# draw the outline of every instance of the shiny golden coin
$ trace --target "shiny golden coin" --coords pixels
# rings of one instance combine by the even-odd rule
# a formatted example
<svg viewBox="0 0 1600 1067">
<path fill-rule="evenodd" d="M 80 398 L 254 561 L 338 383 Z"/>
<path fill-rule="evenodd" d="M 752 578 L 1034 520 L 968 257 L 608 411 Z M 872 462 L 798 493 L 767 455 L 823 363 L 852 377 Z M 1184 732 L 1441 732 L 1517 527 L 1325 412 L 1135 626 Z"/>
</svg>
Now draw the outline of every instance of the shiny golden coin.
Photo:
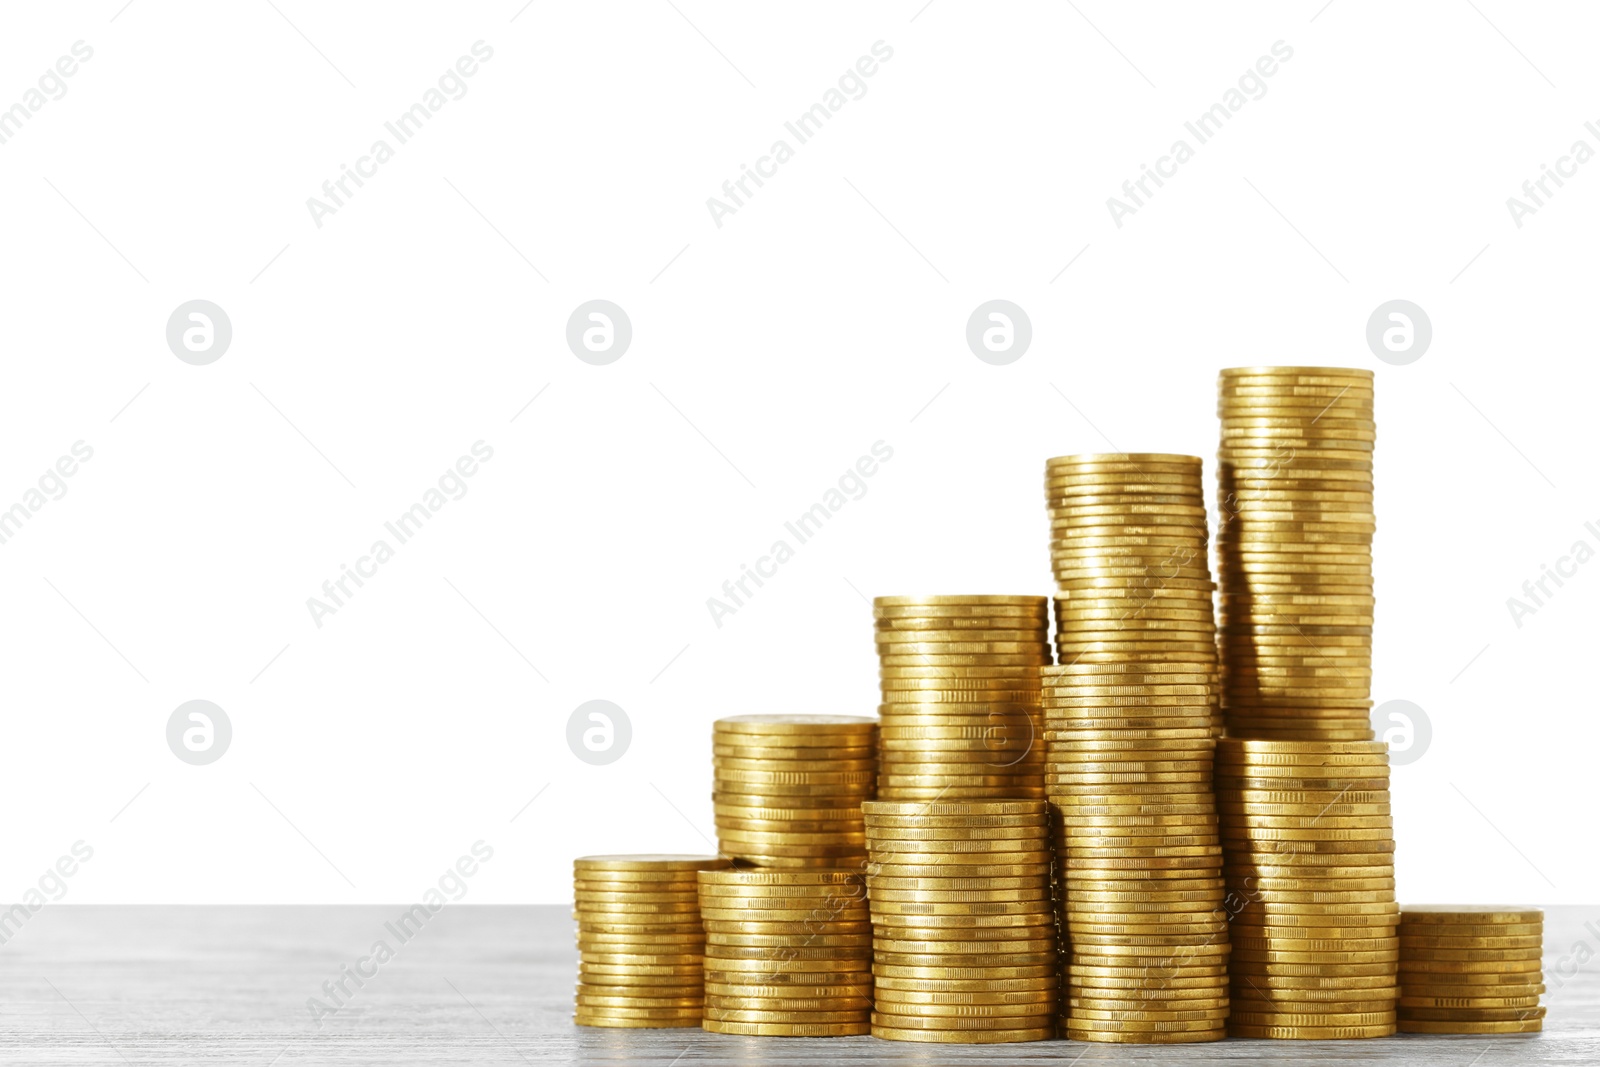
<svg viewBox="0 0 1600 1067">
<path fill-rule="evenodd" d="M 804 940 L 820 930 L 830 935 L 859 935 L 872 933 L 869 918 L 856 911 L 835 920 L 831 911 L 825 909 L 808 919 L 771 922 L 760 920 L 711 920 L 706 923 L 708 937 L 713 934 L 771 936 L 784 936 Z"/>
<path fill-rule="evenodd" d="M 623 882 L 577 878 L 573 882 L 575 892 L 610 894 L 622 899 L 637 899 L 643 900 L 658 897 L 681 895 L 686 898 L 696 891 L 697 885 L 693 879 L 676 880 L 669 882 Z"/>
<path fill-rule="evenodd" d="M 1052 953 L 1048 959 L 1036 964 L 1022 965 L 1013 963 L 986 967 L 963 966 L 942 961 L 927 965 L 897 965 L 874 959 L 872 970 L 875 981 L 890 980 L 905 982 L 932 982 L 936 983 L 1057 981 L 1058 961 Z"/>
<path fill-rule="evenodd" d="M 1435 995 L 1399 996 L 1398 1007 L 1401 1018 L 1405 1018 L 1418 1009 L 1446 1009 L 1467 1010 L 1471 1009 L 1512 1010 L 1522 1010 L 1539 1007 L 1539 994 L 1521 996 L 1499 996 L 1491 997 L 1469 996 L 1439 996 Z"/>
<path fill-rule="evenodd" d="M 900 1014 L 926 1020 L 994 1020 L 1014 1024 L 1019 1017 L 1047 1017 L 1051 1015 L 1058 998 L 1053 995 L 1020 1002 L 951 1003 L 901 998 L 885 991 L 877 992 L 875 1006 L 879 1014 Z"/>
<path fill-rule="evenodd" d="M 940 1015 L 919 1011 L 878 1010 L 873 1013 L 874 1025 L 889 1025 L 902 1029 L 976 1032 L 1013 1029 L 1031 1025 L 1041 1025 L 1048 1021 L 1053 1013 L 1037 1007 L 1022 1015 L 994 1017 L 980 1017 Z"/>
<path fill-rule="evenodd" d="M 1421 960 L 1413 958 L 1408 954 L 1401 964 L 1401 973 L 1423 976 L 1435 974 L 1439 975 L 1542 973 L 1540 959 L 1518 960 Z"/>
<path fill-rule="evenodd" d="M 1404 920 L 1409 924 L 1451 924 L 1482 925 L 1494 923 L 1525 923 L 1542 922 L 1544 915 L 1542 909 L 1495 905 L 1447 905 L 1407 904 L 1403 907 Z"/>
<path fill-rule="evenodd" d="M 807 958 L 777 959 L 770 953 L 762 953 L 753 958 L 721 957 L 708 957 L 704 969 L 705 978 L 709 981 L 731 982 L 744 979 L 752 975 L 785 975 L 785 981 L 797 981 L 806 974 L 814 975 L 819 983 L 841 984 L 841 976 L 853 972 L 865 973 L 870 967 L 870 960 L 863 958 Z"/>
<path fill-rule="evenodd" d="M 871 869 L 875 876 L 889 878 L 907 878 L 916 879 L 936 877 L 990 878 L 1049 877 L 1050 863 L 1048 857 L 1042 859 L 1036 858 L 1027 862 L 987 864 L 967 875 L 961 875 L 959 866 L 948 866 L 942 863 L 891 863 L 872 861 Z"/>
<path fill-rule="evenodd" d="M 803 774 L 815 772 L 836 772 L 869 771 L 877 764 L 875 756 L 851 759 L 832 759 L 816 760 L 751 758 L 727 756 L 714 756 L 712 762 L 714 773 L 720 776 L 725 771 L 753 771 L 762 772 L 777 771 L 790 774 Z"/>
<path fill-rule="evenodd" d="M 952 802 L 934 802 L 871 800 L 862 803 L 863 816 L 875 819 L 882 816 L 938 819 L 963 817 L 973 815 L 1033 816 L 1043 818 L 1049 809 L 1044 801 L 995 799 L 986 801 Z"/>
<path fill-rule="evenodd" d="M 1405 992 L 1421 995 L 1474 997 L 1493 996 L 1517 996 L 1538 995 L 1545 991 L 1542 972 L 1527 972 L 1513 975 L 1481 974 L 1446 975 L 1442 974 L 1417 974 L 1401 970 L 1398 977 Z"/>
<path fill-rule="evenodd" d="M 642 854 L 638 855 L 599 855 L 580 857 L 573 861 L 575 871 L 695 871 L 703 869 L 717 869 L 732 866 L 727 859 L 718 856 L 671 854 Z"/>
<path fill-rule="evenodd" d="M 1546 1013 L 1546 1008 L 1536 1006 L 1525 1008 L 1475 1008 L 1469 1009 L 1407 1008 L 1400 1011 L 1401 1018 L 1413 1021 L 1453 1021 L 1488 1022 L 1527 1021 L 1542 1019 Z"/>
<path fill-rule="evenodd" d="M 764 1037 L 828 1037 L 865 1035 L 871 1032 L 870 1024 L 865 1021 L 850 1023 L 745 1023 L 707 1019 L 703 1023 L 703 1028 L 706 1032 L 734 1035 Z"/>
<path fill-rule="evenodd" d="M 1448 961 L 1479 962 L 1530 960 L 1541 959 L 1541 948 L 1537 946 L 1530 948 L 1419 948 L 1412 946 L 1404 946 L 1403 955 L 1408 964 L 1423 961 L 1443 962 Z"/>
<path fill-rule="evenodd" d="M 696 1010 L 703 1006 L 703 997 L 642 997 L 608 996 L 578 993 L 574 1002 L 582 1008 L 604 1009 L 615 1008 L 654 1009 L 664 1009 L 675 1012 Z"/>
<path fill-rule="evenodd" d="M 990 877 L 985 870 L 972 877 L 935 877 L 911 878 L 880 876 L 874 873 L 869 878 L 869 894 L 889 893 L 976 894 L 992 892 L 998 894 L 1020 893 L 1027 894 L 1049 892 L 1048 877 L 1043 875 L 999 878 Z"/>
<path fill-rule="evenodd" d="M 651 933 L 601 934 L 580 930 L 576 934 L 575 940 L 580 946 L 593 948 L 598 951 L 638 951 L 628 946 L 645 945 L 666 947 L 670 951 L 693 951 L 698 955 L 699 948 L 704 942 L 704 934 L 700 931 L 677 933 Z"/>
<path fill-rule="evenodd" d="M 738 819 L 779 822 L 788 821 L 859 821 L 861 814 L 858 800 L 853 803 L 845 800 L 832 802 L 823 797 L 816 805 L 795 805 L 745 804 L 720 801 L 713 802 L 714 815 Z"/>
<path fill-rule="evenodd" d="M 790 934 L 741 934 L 719 933 L 708 934 L 706 944 L 710 946 L 753 948 L 790 948 L 794 947 L 859 949 L 870 947 L 871 935 L 866 932 L 852 934 L 821 932 L 800 937 Z"/>
<path fill-rule="evenodd" d="M 706 1017 L 720 1024 L 739 1023 L 755 1024 L 774 1023 L 791 1025 L 800 1024 L 818 1025 L 823 1024 L 843 1024 L 858 1023 L 862 1013 L 856 1010 L 791 1012 L 783 1011 L 746 1010 L 722 1008 L 713 1011 L 707 1008 Z"/>
<path fill-rule="evenodd" d="M 749 714 L 721 718 L 715 721 L 714 728 L 728 733 L 743 734 L 805 734 L 810 732 L 831 733 L 870 733 L 876 724 L 876 720 L 864 716 L 812 714 L 805 715 L 783 714 Z"/>
<path fill-rule="evenodd" d="M 1477 1035 L 1536 1033 L 1542 1031 L 1542 1019 L 1519 1021 L 1499 1021 L 1489 1022 L 1418 1020 L 1403 1018 L 1398 1021 L 1398 1030 L 1407 1033 L 1459 1034 L 1479 1034 Z"/>
<path fill-rule="evenodd" d="M 792 1016 L 796 1022 L 814 1014 L 825 1016 L 837 1012 L 858 1013 L 863 1019 L 872 1006 L 872 998 L 865 996 L 846 998 L 830 998 L 769 1000 L 765 999 L 754 1000 L 743 997 L 715 997 L 708 994 L 703 1012 L 709 1018 L 723 1018 L 744 1010 L 757 1010 Z"/>
<path fill-rule="evenodd" d="M 780 970 L 765 975 L 740 972 L 708 978 L 706 988 L 707 1005 L 720 1008 L 791 1011 L 863 1010 L 871 1006 L 860 1002 L 871 999 L 872 979 L 869 972 L 859 969 L 832 975 L 820 972 L 786 973 Z"/>
<path fill-rule="evenodd" d="M 789 923 L 799 924 L 809 922 L 814 927 L 818 924 L 830 924 L 837 910 L 824 902 L 789 908 L 727 907 L 706 906 L 703 910 L 704 921 L 708 924 L 744 923 L 750 924 Z M 768 930 L 757 927 L 744 932 L 757 933 L 779 933 L 785 931 L 778 929 Z M 729 933 L 741 931 L 722 930 Z"/>
<path fill-rule="evenodd" d="M 998 630 L 1033 630 L 1045 625 L 1045 612 L 1028 609 L 1022 609 L 1001 614 L 962 614 L 948 615 L 898 614 L 891 616 L 879 616 L 874 619 L 874 633 L 923 631 L 941 633 L 972 632 L 982 633 Z"/>
<path fill-rule="evenodd" d="M 872 1036 L 887 1040 L 961 1044 L 988 1044 L 1026 1042 L 1048 1040 L 1055 1036 L 1054 1025 L 1017 1029 L 965 1030 L 933 1030 L 911 1029 L 880 1023 L 875 1017 L 870 1030 Z"/>
<path fill-rule="evenodd" d="M 696 882 L 697 870 L 666 871 L 653 869 L 637 870 L 604 870 L 587 868 L 573 871 L 575 879 L 617 890 L 671 888 L 681 883 L 687 884 Z"/>
<path fill-rule="evenodd" d="M 877 742 L 875 732 L 871 737 L 838 735 L 804 737 L 804 744 L 792 743 L 782 740 L 790 735 L 777 735 L 777 741 L 767 737 L 760 744 L 746 740 L 756 735 L 718 735 L 713 740 L 713 756 L 780 761 L 831 758 L 836 754 L 840 759 L 871 759 L 876 752 Z"/>
<path fill-rule="evenodd" d="M 1537 952 L 1541 949 L 1543 941 L 1542 932 L 1511 936 L 1484 935 L 1467 937 L 1420 937 L 1410 932 L 1411 928 L 1406 925 L 1403 913 L 1399 930 L 1399 944 L 1406 949 L 1474 949 L 1519 950 Z"/>
<path fill-rule="evenodd" d="M 947 1007 L 962 1007 L 976 1009 L 970 1014 L 981 1015 L 986 1008 L 1015 1008 L 1026 1009 L 1021 1011 L 998 1011 L 993 1014 L 1029 1014 L 1050 1011 L 1040 1005 L 1054 1005 L 1058 999 L 1058 990 L 1053 986 L 1023 990 L 968 992 L 905 990 L 879 984 L 873 992 L 880 1005 Z M 888 1010 L 905 1010 L 912 1015 L 917 1013 L 915 1007 Z M 952 1010 L 941 1014 L 961 1014 Z"/>
<path fill-rule="evenodd" d="M 580 959 L 580 977 L 582 981 L 603 984 L 600 980 L 607 975 L 637 977 L 666 978 L 681 977 L 685 982 L 702 974 L 704 970 L 699 963 L 665 964 L 651 965 L 614 963 L 598 963 Z"/>
<path fill-rule="evenodd" d="M 827 893 L 838 887 L 859 887 L 863 882 L 863 873 L 856 870 L 837 869 L 801 872 L 786 872 L 743 870 L 733 870 L 706 872 L 700 875 L 699 884 L 703 891 L 709 888 L 713 892 L 738 891 L 750 894 Z"/>
</svg>

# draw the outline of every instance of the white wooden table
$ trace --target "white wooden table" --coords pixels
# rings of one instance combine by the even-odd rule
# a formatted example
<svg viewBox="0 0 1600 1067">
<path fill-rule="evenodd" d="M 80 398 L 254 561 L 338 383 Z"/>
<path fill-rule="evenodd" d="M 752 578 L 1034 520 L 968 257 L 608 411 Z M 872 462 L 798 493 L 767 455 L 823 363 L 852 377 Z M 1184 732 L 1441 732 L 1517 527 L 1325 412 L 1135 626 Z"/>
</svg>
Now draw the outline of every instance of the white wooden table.
<svg viewBox="0 0 1600 1067">
<path fill-rule="evenodd" d="M 708 1064 L 895 1064 L 1150 1063 L 1447 1064 L 1453 1067 L 1505 1067 L 1512 1064 L 1600 1065 L 1600 943 L 1582 924 L 1600 925 L 1600 906 L 1549 909 L 1546 922 L 1547 1020 L 1542 1036 L 1501 1038 L 1404 1036 L 1364 1042 L 1299 1043 L 1234 1040 L 1208 1045 L 1158 1047 L 1099 1045 L 1062 1041 L 992 1047 L 901 1044 L 862 1037 L 820 1040 L 735 1038 L 688 1030 L 623 1031 L 576 1028 L 570 1021 L 575 952 L 567 908 L 448 906 L 363 982 L 341 1008 L 316 1026 L 306 1002 L 315 995 L 333 1006 L 321 987 L 369 952 L 377 939 L 399 942 L 386 928 L 402 907 L 85 907 L 51 904 L 0 948 L 0 1062 L 35 1065 L 152 1064 L 256 1065 L 645 1064 L 691 1067 Z M 1549 971 L 1580 940 L 1587 940 L 1596 958 L 1559 986 Z"/>
</svg>

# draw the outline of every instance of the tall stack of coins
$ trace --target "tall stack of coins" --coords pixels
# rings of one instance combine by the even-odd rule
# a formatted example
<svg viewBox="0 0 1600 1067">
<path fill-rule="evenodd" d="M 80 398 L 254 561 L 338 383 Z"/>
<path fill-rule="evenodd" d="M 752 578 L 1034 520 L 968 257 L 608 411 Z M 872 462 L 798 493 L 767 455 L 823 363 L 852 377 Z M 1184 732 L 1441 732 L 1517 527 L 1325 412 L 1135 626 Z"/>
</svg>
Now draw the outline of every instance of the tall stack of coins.
<svg viewBox="0 0 1600 1067">
<path fill-rule="evenodd" d="M 1062 663 L 1182 664 L 1192 673 L 1217 672 L 1216 632 L 1200 459 L 1192 456 L 1146 453 L 1074 455 L 1047 460 L 1045 484 L 1051 523 L 1051 560 L 1060 591 L 1056 601 L 1058 661 Z M 1213 711 L 1215 733 L 1220 734 L 1220 713 Z"/>
<path fill-rule="evenodd" d="M 701 872 L 699 890 L 706 936 L 704 1029 L 718 1033 L 767 1036 L 835 1036 L 868 1034 L 872 1001 L 872 937 L 862 872 L 841 870 L 734 870 Z"/>
<path fill-rule="evenodd" d="M 877 778 L 876 721 L 868 717 L 839 715 L 741 715 L 716 720 L 713 733 L 714 815 L 720 850 L 728 857 L 758 866 L 785 868 L 859 868 L 867 856 L 859 803 L 873 796 Z"/>
<path fill-rule="evenodd" d="M 1232 1011 L 1228 1031 L 1237 1036 L 1306 1039 L 1364 1038 L 1391 1035 L 1396 1029 L 1398 907 L 1394 897 L 1394 842 L 1390 809 L 1387 746 L 1381 742 L 1306 742 L 1225 738 L 1217 743 L 1216 782 L 1229 889 L 1242 903 L 1232 921 Z"/>
<path fill-rule="evenodd" d="M 1047 603 L 1043 596 L 973 596 L 877 597 L 873 603 L 882 692 L 878 798 L 900 800 L 1042 798 L 1043 747 L 1039 743 L 1039 667 L 1050 662 Z"/>
<path fill-rule="evenodd" d="M 706 948 L 699 907 L 697 872 L 727 868 L 730 862 L 722 857 L 687 855 L 599 855 L 574 860 L 575 910 L 580 958 L 574 1020 L 578 1025 L 637 1028 L 700 1026 L 703 1005 L 703 960 Z"/>
<path fill-rule="evenodd" d="M 1540 1032 L 1545 1010 L 1538 1002 L 1543 989 L 1542 962 L 1543 913 L 1540 909 L 1505 906 L 1410 905 L 1401 909 L 1399 932 L 1399 1031 L 1419 1033 L 1481 1034 L 1515 1034 Z"/>
<path fill-rule="evenodd" d="M 1070 952 L 1063 1003 L 1064 1031 L 1069 1038 L 1109 1042 L 1171 1043 L 1216 1040 L 1227 1035 L 1229 939 L 1217 814 L 1212 788 L 1211 673 L 1200 664 L 1079 663 L 1044 669 L 1048 788 L 1055 815 L 1058 890 Z"/>
<path fill-rule="evenodd" d="M 1222 421 L 1219 475 L 1222 526 L 1218 534 L 1225 717 L 1230 735 L 1298 740 L 1370 740 L 1371 637 L 1374 607 L 1371 546 L 1375 525 L 1373 509 L 1373 374 L 1366 370 L 1307 367 L 1254 367 L 1223 370 L 1220 379 L 1219 415 Z"/>
<path fill-rule="evenodd" d="M 1049 894 L 1051 864 L 1046 805 L 1042 800 L 899 802 L 877 800 L 864 804 L 870 857 L 867 880 L 874 939 L 875 1002 L 871 1032 L 882 1039 L 949 1043 L 991 1043 L 1042 1040 L 1053 1036 L 1059 984 L 1053 909 Z"/>
</svg>

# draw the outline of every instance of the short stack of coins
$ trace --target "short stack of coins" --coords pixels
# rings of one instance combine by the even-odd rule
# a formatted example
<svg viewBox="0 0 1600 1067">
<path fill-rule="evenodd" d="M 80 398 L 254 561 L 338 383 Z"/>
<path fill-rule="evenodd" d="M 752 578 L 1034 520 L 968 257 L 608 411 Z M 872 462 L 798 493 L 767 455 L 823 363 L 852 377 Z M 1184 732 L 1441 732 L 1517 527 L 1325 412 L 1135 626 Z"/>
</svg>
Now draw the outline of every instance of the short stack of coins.
<svg viewBox="0 0 1600 1067">
<path fill-rule="evenodd" d="M 1223 370 L 1220 377 L 1219 558 L 1224 715 L 1230 735 L 1295 740 L 1370 740 L 1371 639 L 1374 607 L 1371 546 L 1375 525 L 1373 506 L 1373 376 L 1370 370 L 1308 367 L 1254 367 Z"/>
<path fill-rule="evenodd" d="M 873 605 L 882 694 L 878 798 L 900 800 L 1042 798 L 1043 747 L 1039 743 L 1039 669 L 1050 662 L 1047 598 L 1032 596 L 954 595 L 876 598 Z"/>
<path fill-rule="evenodd" d="M 1047 460 L 1045 483 L 1051 526 L 1051 557 L 1060 593 L 1055 603 L 1059 663 L 1103 663 L 1174 664 L 1214 675 L 1217 670 L 1216 631 L 1201 464 L 1199 457 L 1155 453 L 1068 455 Z M 1214 733 L 1221 734 L 1220 710 L 1213 709 Z"/>
<path fill-rule="evenodd" d="M 871 1033 L 884 1039 L 949 1043 L 992 1043 L 1043 1040 L 1054 1036 L 1060 973 L 1050 889 L 1051 861 L 1046 803 L 1041 800 L 902 802 L 878 800 L 864 804 L 870 854 L 867 882 L 874 938 L 875 999 Z"/>
<path fill-rule="evenodd" d="M 1212 772 L 1215 741 L 1211 732 L 1212 674 L 1200 664 L 1079 663 L 1044 669 L 1048 788 L 1054 817 L 1058 888 L 1069 952 L 1062 1013 L 1065 1036 L 1083 1040 L 1132 1043 L 1174 1043 L 1217 1040 L 1227 1035 L 1229 933 Z"/>
<path fill-rule="evenodd" d="M 810 1037 L 864 1035 L 870 1031 L 872 938 L 863 873 L 859 870 L 732 870 L 702 872 L 699 877 L 701 910 L 706 932 L 704 1030 L 738 1035 Z"/>
<path fill-rule="evenodd" d="M 714 815 L 719 847 L 724 855 L 744 863 L 775 868 L 860 868 L 867 854 L 859 804 L 874 795 L 877 777 L 877 720 L 864 716 L 759 714 L 717 719 L 713 729 Z"/>
<path fill-rule="evenodd" d="M 574 1020 L 581 1026 L 640 1028 L 700 1026 L 704 1000 L 703 969 L 706 941 L 699 908 L 698 871 L 726 869 L 730 861 L 716 856 L 680 855 L 598 855 L 574 860 L 575 908 L 580 959 Z"/>
<path fill-rule="evenodd" d="M 1436 1034 L 1519 1034 L 1540 1032 L 1545 1010 L 1538 1002 L 1544 989 L 1542 967 L 1543 913 L 1540 909 L 1509 906 L 1411 905 L 1402 907 L 1399 928 L 1399 1031 Z"/>
<path fill-rule="evenodd" d="M 1399 910 L 1394 897 L 1394 843 L 1390 805 L 1387 745 L 1379 741 L 1310 742 L 1225 738 L 1217 743 L 1216 784 L 1230 898 L 1239 901 L 1232 922 L 1230 1035 L 1311 1040 L 1378 1037 L 1395 1032 Z"/>
</svg>

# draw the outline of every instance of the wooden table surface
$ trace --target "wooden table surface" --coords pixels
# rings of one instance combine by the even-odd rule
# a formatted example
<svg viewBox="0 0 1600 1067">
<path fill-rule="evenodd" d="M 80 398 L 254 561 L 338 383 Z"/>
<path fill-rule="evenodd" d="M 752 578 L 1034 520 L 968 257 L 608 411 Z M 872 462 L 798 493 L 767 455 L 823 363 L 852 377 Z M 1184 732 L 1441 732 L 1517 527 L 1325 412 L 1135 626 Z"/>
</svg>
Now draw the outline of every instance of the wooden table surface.
<svg viewBox="0 0 1600 1067">
<path fill-rule="evenodd" d="M 1543 1035 L 1495 1038 L 1407 1036 L 1359 1042 L 1302 1043 L 1232 1040 L 1215 1044 L 1165 1047 L 1102 1045 L 1062 1041 L 991 1047 L 904 1044 L 871 1039 L 746 1039 L 686 1030 L 627 1031 L 577 1028 L 570 1021 L 575 963 L 571 920 L 565 907 L 446 906 L 403 944 L 390 929 L 402 907 L 99 907 L 48 905 L 0 947 L 0 1062 L 39 1065 L 144 1064 L 258 1065 L 343 1064 L 422 1065 L 609 1064 L 860 1064 L 1183 1063 L 1392 1063 L 1493 1067 L 1515 1064 L 1600 1065 L 1600 940 L 1584 924 L 1600 929 L 1600 906 L 1549 909 L 1546 922 L 1547 1018 Z M 398 949 L 392 960 L 362 967 L 371 975 L 331 1014 L 315 1020 L 307 1002 L 314 996 L 335 1007 L 321 987 L 368 953 L 380 938 Z M 1558 985 L 1552 969 L 1581 940 L 1596 957 Z"/>
</svg>

